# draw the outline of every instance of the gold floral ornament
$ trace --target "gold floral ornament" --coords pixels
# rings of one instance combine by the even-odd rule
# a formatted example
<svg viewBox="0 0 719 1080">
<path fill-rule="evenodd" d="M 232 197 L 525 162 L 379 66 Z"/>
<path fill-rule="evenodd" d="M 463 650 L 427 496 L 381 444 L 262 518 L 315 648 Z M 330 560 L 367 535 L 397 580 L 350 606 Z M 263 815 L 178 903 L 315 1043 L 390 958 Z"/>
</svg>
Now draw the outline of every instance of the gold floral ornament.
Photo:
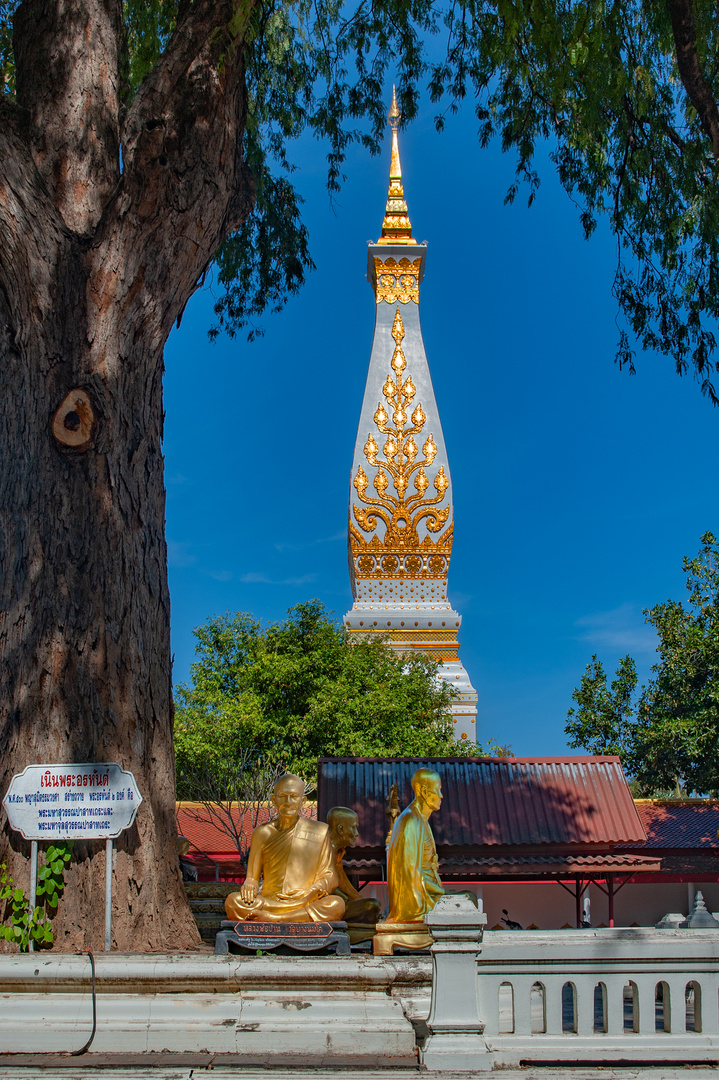
<svg viewBox="0 0 719 1080">
<path fill-rule="evenodd" d="M 419 304 L 419 279 L 422 260 L 418 258 L 411 261 L 405 257 L 398 261 L 391 257 L 384 261 L 375 256 L 374 260 L 374 268 L 375 294 L 377 303 L 386 302 L 390 304 L 400 303 L 405 304 L 412 302 Z"/>
<path fill-rule="evenodd" d="M 436 542 L 426 536 L 420 542 L 417 525 L 423 521 L 429 534 L 439 533 L 448 522 L 451 507 L 438 505 L 444 501 L 450 481 L 441 465 L 432 482 L 435 494 L 426 497 L 431 484 L 425 468 L 432 466 L 439 449 L 431 433 L 423 440 L 421 457 L 414 437 L 422 434 L 427 418 L 421 403 L 417 403 L 408 418 L 409 410 L 417 392 L 411 376 L 403 377 L 407 364 L 401 345 L 406 333 L 398 306 L 391 333 L 395 343 L 391 366 L 394 375 L 388 376 L 382 389 L 386 404 L 378 403 L 373 419 L 379 433 L 386 437 L 381 451 L 377 439 L 370 431 L 364 446 L 365 459 L 376 471 L 372 485 L 377 497 L 368 494 L 369 480 L 361 465 L 352 482 L 362 506 L 353 504 L 354 520 L 364 533 L 374 533 L 379 519 L 386 526 L 384 539 L 365 540 L 354 524 L 350 522 L 351 545 L 357 568 L 363 576 L 382 576 L 379 566 L 372 562 L 372 570 L 364 550 L 370 547 L 376 555 L 378 548 L 385 553 L 381 560 L 382 569 L 393 576 L 412 576 L 433 577 L 444 576 L 451 550 L 452 524 Z M 424 572 L 424 553 L 429 555 Z"/>
</svg>

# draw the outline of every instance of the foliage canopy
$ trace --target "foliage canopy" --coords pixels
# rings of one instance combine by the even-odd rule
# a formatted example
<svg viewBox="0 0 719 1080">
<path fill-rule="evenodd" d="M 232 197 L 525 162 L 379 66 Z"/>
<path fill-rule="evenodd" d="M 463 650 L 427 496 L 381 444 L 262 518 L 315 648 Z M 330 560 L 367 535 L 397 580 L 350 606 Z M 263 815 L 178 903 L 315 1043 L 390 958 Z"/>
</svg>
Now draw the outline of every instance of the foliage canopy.
<svg viewBox="0 0 719 1080">
<path fill-rule="evenodd" d="M 437 674 L 438 664 L 425 655 L 399 656 L 378 635 L 350 643 L 348 632 L 334 623 L 320 601 L 314 600 L 289 609 L 287 620 L 264 628 L 247 613 L 212 618 L 196 630 L 198 661 L 191 667 L 192 684 L 176 687 L 175 739 L 179 798 L 197 798 L 193 780 L 199 768 L 225 775 L 249 748 L 259 752 L 266 762 L 277 762 L 312 784 L 316 775 L 316 761 L 321 756 L 438 756 L 483 751 L 455 743 L 448 708 L 451 692 Z"/>
<path fill-rule="evenodd" d="M 635 661 L 627 655 L 621 661 L 610 685 L 601 662 L 594 655 L 573 695 L 578 708 L 569 710 L 566 730 L 572 747 L 582 746 L 591 753 L 618 754 L 643 795 L 669 791 L 717 795 L 719 791 L 719 544 L 711 532 L 703 534 L 698 557 L 683 559 L 689 604 L 670 600 L 645 610 L 646 622 L 655 627 L 659 636 L 658 661 L 652 668 L 652 679 L 637 693 L 637 675 Z"/>
<path fill-rule="evenodd" d="M 719 25 L 712 0 L 620 0 L 374 0 L 341 4 L 334 0 L 262 0 L 250 3 L 251 25 L 242 42 L 249 98 L 243 149 L 254 183 L 254 209 L 239 230 L 226 237 L 215 258 L 222 292 L 211 334 L 247 328 L 253 337 L 261 313 L 280 309 L 288 295 L 298 290 L 312 264 L 298 193 L 292 183 L 291 142 L 307 130 L 327 143 L 329 190 L 337 191 L 348 146 L 357 141 L 376 153 L 383 133 L 387 78 L 397 79 L 404 119 L 413 120 L 424 93 L 435 104 L 437 128 L 468 99 L 473 105 L 482 145 L 495 137 L 516 156 L 516 178 L 506 197 L 512 201 L 524 180 L 531 203 L 538 189 L 535 151 L 548 140 L 558 176 L 577 206 L 587 237 L 604 216 L 617 240 L 617 267 L 612 289 L 623 317 L 616 358 L 633 371 L 636 345 L 672 356 L 678 373 L 692 371 L 715 404 L 715 326 L 719 311 L 719 195 L 716 172 L 719 155 Z M 176 24 L 197 0 L 124 0 L 125 41 L 123 98 L 127 103 L 170 41 Z M 10 31 L 15 0 L 0 0 L 0 74 L 6 94 L 14 90 L 14 69 Z M 228 50 L 235 48 L 233 21 L 222 27 Z M 246 4 L 236 6 L 235 20 L 247 15 Z"/>
</svg>

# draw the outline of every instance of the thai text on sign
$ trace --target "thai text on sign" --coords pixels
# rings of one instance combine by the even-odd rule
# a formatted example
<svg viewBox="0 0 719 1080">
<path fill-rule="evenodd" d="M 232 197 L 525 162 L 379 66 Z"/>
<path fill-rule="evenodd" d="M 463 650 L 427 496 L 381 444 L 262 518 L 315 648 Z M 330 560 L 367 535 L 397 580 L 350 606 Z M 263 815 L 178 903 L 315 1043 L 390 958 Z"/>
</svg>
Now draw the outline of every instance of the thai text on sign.
<svg viewBox="0 0 719 1080">
<path fill-rule="evenodd" d="M 115 763 L 88 763 L 67 765 L 30 765 L 20 774 L 14 776 L 3 802 L 11 827 L 30 840 L 87 838 L 112 839 L 132 824 L 142 799 L 133 775 Z"/>
<path fill-rule="evenodd" d="M 262 937 L 266 938 L 277 937 L 289 938 L 296 937 L 328 937 L 333 933 L 333 927 L 329 922 L 313 923 L 272 923 L 255 921 L 239 922 L 233 927 L 239 937 Z"/>
</svg>

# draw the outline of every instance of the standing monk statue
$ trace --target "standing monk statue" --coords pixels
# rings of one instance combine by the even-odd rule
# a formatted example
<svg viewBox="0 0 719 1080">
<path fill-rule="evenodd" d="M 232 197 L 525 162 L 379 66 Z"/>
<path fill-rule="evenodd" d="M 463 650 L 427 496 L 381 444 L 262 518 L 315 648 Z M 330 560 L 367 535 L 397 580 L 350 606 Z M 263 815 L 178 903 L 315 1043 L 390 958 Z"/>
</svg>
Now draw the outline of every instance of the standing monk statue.
<svg viewBox="0 0 719 1080">
<path fill-rule="evenodd" d="M 332 894 L 338 883 L 328 824 L 300 817 L 304 800 L 304 782 L 296 775 L 286 774 L 276 782 L 271 800 L 279 816 L 256 828 L 252 835 L 246 878 L 239 891 L 228 896 L 224 904 L 228 918 L 238 921 L 253 920 L 269 922 L 333 922 L 342 920 L 345 906 L 343 899 Z"/>
<path fill-rule="evenodd" d="M 386 923 L 410 923 L 422 921 L 445 891 L 438 875 L 438 860 L 433 836 L 428 820 L 432 812 L 441 808 L 442 797 L 440 776 L 430 769 L 421 768 L 414 773 L 411 783 L 415 799 L 397 818 L 392 831 L 388 853 L 388 876 L 389 908 Z"/>
<path fill-rule="evenodd" d="M 327 820 L 330 830 L 330 838 L 335 852 L 338 883 L 335 892 L 345 900 L 345 919 L 348 923 L 374 926 L 378 921 L 380 910 L 380 903 L 375 897 L 363 897 L 347 878 L 343 864 L 344 850 L 355 846 L 358 838 L 358 817 L 356 812 L 346 807 L 333 807 L 327 814 Z"/>
</svg>

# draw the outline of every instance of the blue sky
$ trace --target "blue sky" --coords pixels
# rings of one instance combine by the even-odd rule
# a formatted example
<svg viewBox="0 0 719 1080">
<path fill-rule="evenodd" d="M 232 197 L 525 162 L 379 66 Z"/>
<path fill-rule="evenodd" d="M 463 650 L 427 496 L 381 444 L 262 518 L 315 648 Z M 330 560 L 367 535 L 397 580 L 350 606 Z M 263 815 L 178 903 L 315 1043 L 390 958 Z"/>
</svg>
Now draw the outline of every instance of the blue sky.
<svg viewBox="0 0 719 1080">
<path fill-rule="evenodd" d="M 471 113 L 452 119 L 443 135 L 435 134 L 429 113 L 400 135 L 405 191 L 416 238 L 429 244 L 421 302 L 423 332 L 449 455 L 454 490 L 455 539 L 449 577 L 449 598 L 462 615 L 461 656 L 479 695 L 478 738 L 510 742 L 518 756 L 565 753 L 564 725 L 573 690 L 594 651 L 612 672 L 619 657 L 630 651 L 646 678 L 656 643 L 641 608 L 684 593 L 681 557 L 696 553 L 703 530 L 718 530 L 716 468 L 718 415 L 690 377 L 678 378 L 668 358 L 640 353 L 635 377 L 619 370 L 613 359 L 618 330 L 611 288 L 616 251 L 607 229 L 584 242 L 576 208 L 558 184 L 547 156 L 540 163 L 542 187 L 531 209 L 521 193 L 513 206 L 502 205 L 514 162 L 496 146 L 480 150 Z M 165 382 L 167 513 L 175 683 L 187 680 L 194 653 L 193 628 L 215 614 L 245 610 L 265 621 L 280 619 L 292 604 L 317 596 L 341 618 L 352 602 L 345 555 L 349 474 L 373 332 L 374 298 L 365 278 L 367 241 L 379 235 L 387 187 L 389 143 L 380 159 L 357 149 L 348 159 L 346 183 L 333 206 L 327 197 L 322 147 L 308 140 L 298 144 L 296 184 L 303 195 L 316 271 L 282 314 L 267 320 L 264 339 L 208 342 L 213 284 L 195 295 L 167 345 Z"/>
</svg>

